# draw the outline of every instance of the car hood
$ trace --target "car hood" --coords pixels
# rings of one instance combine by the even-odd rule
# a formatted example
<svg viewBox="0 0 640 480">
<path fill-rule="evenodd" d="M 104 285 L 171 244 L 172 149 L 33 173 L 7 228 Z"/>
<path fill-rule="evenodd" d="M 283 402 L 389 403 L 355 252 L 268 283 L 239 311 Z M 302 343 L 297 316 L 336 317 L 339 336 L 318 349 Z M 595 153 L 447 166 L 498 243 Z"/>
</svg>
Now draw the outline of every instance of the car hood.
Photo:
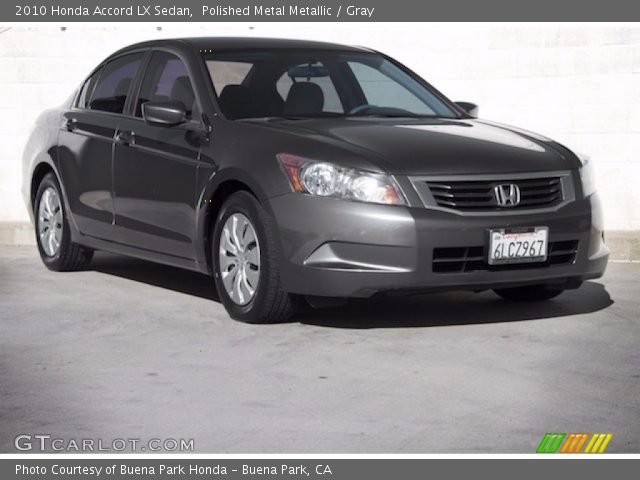
<svg viewBox="0 0 640 480">
<path fill-rule="evenodd" d="M 318 141 L 327 142 L 348 150 L 360 156 L 367 162 L 387 172 L 406 175 L 437 174 L 508 173 L 514 172 L 563 170 L 578 167 L 578 161 L 573 153 L 558 143 L 536 134 L 515 128 L 479 120 L 413 119 L 406 120 L 383 118 L 327 118 L 321 119 L 281 120 L 267 122 L 271 127 Z M 313 153 L 297 152 L 291 152 L 316 158 Z M 335 161 L 331 158 L 318 158 L 322 160 Z"/>
</svg>

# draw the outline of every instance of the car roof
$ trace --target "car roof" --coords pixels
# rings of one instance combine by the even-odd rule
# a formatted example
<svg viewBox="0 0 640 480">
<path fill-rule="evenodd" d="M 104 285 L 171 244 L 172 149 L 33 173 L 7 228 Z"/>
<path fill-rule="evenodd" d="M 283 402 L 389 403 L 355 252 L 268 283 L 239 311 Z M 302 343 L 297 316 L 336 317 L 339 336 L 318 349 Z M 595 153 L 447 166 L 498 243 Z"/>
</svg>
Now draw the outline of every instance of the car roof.
<svg viewBox="0 0 640 480">
<path fill-rule="evenodd" d="M 127 46 L 115 53 L 121 53 L 130 50 L 142 48 L 148 48 L 166 46 L 182 47 L 188 45 L 197 50 L 218 50 L 259 49 L 271 50 L 284 49 L 309 49 L 365 52 L 370 50 L 363 47 L 349 46 L 332 43 L 306 40 L 285 39 L 277 38 L 243 37 L 195 37 L 191 38 L 181 38 L 154 40 L 142 42 Z"/>
</svg>

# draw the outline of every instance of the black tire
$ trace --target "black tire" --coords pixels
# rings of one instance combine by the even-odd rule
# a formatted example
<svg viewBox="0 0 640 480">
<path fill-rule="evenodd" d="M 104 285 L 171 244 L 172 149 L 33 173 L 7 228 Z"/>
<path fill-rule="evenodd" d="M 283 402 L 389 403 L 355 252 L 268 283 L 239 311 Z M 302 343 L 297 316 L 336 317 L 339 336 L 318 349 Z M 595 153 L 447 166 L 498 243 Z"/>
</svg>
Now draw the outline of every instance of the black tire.
<svg viewBox="0 0 640 480">
<path fill-rule="evenodd" d="M 279 272 L 278 255 L 276 245 L 277 234 L 274 221 L 252 194 L 244 191 L 240 191 L 231 195 L 224 203 L 213 226 L 212 243 L 212 258 L 214 278 L 219 297 L 223 305 L 231 317 L 237 320 L 248 323 L 276 323 L 286 321 L 296 312 L 300 298 L 283 290 Z M 239 305 L 229 296 L 222 280 L 219 257 L 220 243 L 225 223 L 233 214 L 243 214 L 252 224 L 258 241 L 260 265 L 257 285 L 254 295 L 246 305 Z"/>
<path fill-rule="evenodd" d="M 49 173 L 44 176 L 38 188 L 35 197 L 34 208 L 35 230 L 36 241 L 41 259 L 47 268 L 53 271 L 74 271 L 84 269 L 90 262 L 93 255 L 93 250 L 72 242 L 70 229 L 61 189 L 56 177 L 53 173 Z M 40 237 L 39 232 L 42 227 L 39 217 L 40 204 L 43 199 L 43 194 L 49 189 L 53 189 L 57 195 L 59 200 L 59 208 L 62 214 L 61 222 L 56 225 L 61 226 L 61 236 L 59 242 L 59 246 L 54 254 L 48 254 L 45 250 Z"/>
<path fill-rule="evenodd" d="M 494 289 L 494 292 L 501 297 L 507 300 L 525 302 L 549 300 L 563 293 L 564 289 L 556 289 L 550 288 L 543 284 L 535 285 L 511 288 L 499 289 Z"/>
</svg>

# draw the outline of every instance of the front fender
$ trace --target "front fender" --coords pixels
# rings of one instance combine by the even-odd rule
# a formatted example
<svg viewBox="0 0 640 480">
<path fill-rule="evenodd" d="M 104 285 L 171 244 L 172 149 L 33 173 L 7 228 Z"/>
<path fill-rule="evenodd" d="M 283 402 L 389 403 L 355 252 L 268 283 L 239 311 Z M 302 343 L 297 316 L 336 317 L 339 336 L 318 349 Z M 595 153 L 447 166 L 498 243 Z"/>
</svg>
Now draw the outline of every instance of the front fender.
<svg viewBox="0 0 640 480">
<path fill-rule="evenodd" d="M 211 211 L 217 211 L 220 206 L 215 203 L 216 194 L 221 187 L 228 182 L 236 182 L 240 183 L 250 190 L 264 207 L 272 214 L 270 206 L 267 200 L 268 196 L 258 179 L 244 169 L 232 166 L 220 169 L 216 165 L 198 167 L 198 196 L 196 204 L 196 225 L 197 231 L 196 254 L 197 262 L 203 266 L 199 270 L 208 271 L 208 243 L 209 229 L 212 221 L 210 217 Z"/>
</svg>

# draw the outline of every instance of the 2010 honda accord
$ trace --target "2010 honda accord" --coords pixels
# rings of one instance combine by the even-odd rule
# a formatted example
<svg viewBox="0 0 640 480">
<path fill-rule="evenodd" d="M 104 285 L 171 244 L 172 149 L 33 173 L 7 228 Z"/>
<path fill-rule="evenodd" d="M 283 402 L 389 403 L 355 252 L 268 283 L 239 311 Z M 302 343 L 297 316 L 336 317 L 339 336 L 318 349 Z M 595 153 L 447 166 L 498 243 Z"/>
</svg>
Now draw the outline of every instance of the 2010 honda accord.
<svg viewBox="0 0 640 480">
<path fill-rule="evenodd" d="M 609 253 L 604 243 L 603 223 L 591 162 L 552 140 L 523 130 L 478 119 L 475 104 L 452 102 L 409 69 L 377 51 L 324 43 L 273 39 L 201 38 L 154 41 L 126 47 L 100 63 L 64 104 L 41 114 L 24 151 L 24 194 L 34 221 L 39 252 L 46 267 L 58 271 L 85 268 L 97 248 L 211 274 L 221 300 L 231 317 L 248 322 L 274 322 L 288 318 L 303 299 L 318 307 L 347 298 L 381 294 L 399 295 L 446 289 L 492 290 L 508 300 L 545 300 L 604 273 Z"/>
</svg>

